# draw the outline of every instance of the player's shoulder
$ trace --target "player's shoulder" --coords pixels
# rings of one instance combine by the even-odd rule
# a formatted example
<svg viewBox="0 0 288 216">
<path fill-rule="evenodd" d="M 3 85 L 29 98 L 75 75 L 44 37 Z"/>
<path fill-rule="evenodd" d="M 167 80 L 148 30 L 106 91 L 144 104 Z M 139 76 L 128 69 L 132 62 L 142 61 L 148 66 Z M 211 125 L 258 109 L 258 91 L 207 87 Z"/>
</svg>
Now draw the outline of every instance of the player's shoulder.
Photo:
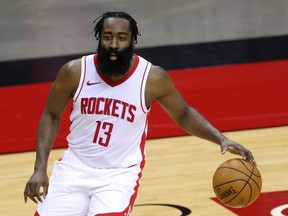
<svg viewBox="0 0 288 216">
<path fill-rule="evenodd" d="M 60 86 L 64 88 L 69 92 L 74 92 L 77 87 L 78 86 L 81 74 L 81 58 L 79 59 L 72 60 L 64 64 L 59 71 L 56 78 L 55 82 L 55 86 Z"/>
<path fill-rule="evenodd" d="M 67 73 L 71 73 L 80 72 L 81 70 L 81 58 L 77 58 L 79 59 L 76 59 L 69 61 L 62 66 L 61 70 Z"/>
<path fill-rule="evenodd" d="M 168 94 L 170 92 L 175 90 L 173 81 L 166 70 L 159 66 L 153 65 L 151 65 L 151 68 L 148 77 L 146 85 L 146 101 L 148 106 L 155 100 L 163 96 Z"/>
<path fill-rule="evenodd" d="M 58 73 L 58 77 L 63 77 L 63 78 L 67 77 L 68 78 L 79 77 L 81 73 L 81 58 L 77 59 L 75 59 L 67 62 L 62 66 Z"/>
<path fill-rule="evenodd" d="M 151 71 L 154 73 L 160 74 L 165 73 L 163 74 L 167 73 L 167 71 L 161 67 L 157 65 L 153 65 L 152 63 L 151 67 Z"/>
<path fill-rule="evenodd" d="M 171 79 L 167 71 L 161 67 L 156 65 L 151 65 L 151 67 L 149 75 L 149 79 L 154 82 L 158 82 L 171 81 Z"/>
</svg>

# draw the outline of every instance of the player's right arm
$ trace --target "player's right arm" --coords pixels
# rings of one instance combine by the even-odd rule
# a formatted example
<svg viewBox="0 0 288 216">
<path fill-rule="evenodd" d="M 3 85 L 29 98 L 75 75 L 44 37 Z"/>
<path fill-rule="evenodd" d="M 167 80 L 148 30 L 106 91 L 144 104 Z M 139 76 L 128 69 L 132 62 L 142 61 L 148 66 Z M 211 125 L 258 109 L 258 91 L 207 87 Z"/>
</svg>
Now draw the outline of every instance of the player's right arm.
<svg viewBox="0 0 288 216">
<path fill-rule="evenodd" d="M 34 202 L 42 201 L 41 194 L 45 198 L 48 190 L 49 182 L 47 173 L 47 169 L 48 159 L 54 142 L 58 134 L 61 116 L 70 99 L 76 91 L 79 81 L 80 77 L 81 65 L 81 60 L 79 59 L 66 63 L 60 70 L 50 90 L 46 107 L 41 116 L 38 128 L 37 142 L 36 159 L 34 168 L 34 172 L 27 183 L 24 192 L 24 199 L 26 203 L 28 197 Z M 43 192 L 40 192 L 41 187 L 43 187 Z"/>
</svg>

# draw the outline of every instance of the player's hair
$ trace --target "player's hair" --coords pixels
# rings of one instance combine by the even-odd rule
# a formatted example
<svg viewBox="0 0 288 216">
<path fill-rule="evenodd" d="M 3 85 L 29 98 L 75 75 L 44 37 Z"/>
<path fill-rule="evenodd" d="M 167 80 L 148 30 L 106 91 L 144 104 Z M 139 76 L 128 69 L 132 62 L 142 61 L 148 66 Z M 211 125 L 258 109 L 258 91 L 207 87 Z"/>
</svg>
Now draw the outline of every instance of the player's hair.
<svg viewBox="0 0 288 216">
<path fill-rule="evenodd" d="M 102 15 L 95 19 L 93 23 L 94 23 L 98 20 L 94 28 L 94 35 L 97 41 L 99 39 L 103 28 L 103 24 L 105 19 L 110 18 L 123 18 L 128 20 L 130 24 L 129 26 L 132 33 L 132 37 L 134 37 L 135 41 L 136 44 L 137 42 L 137 36 L 140 36 L 141 34 L 138 29 L 136 20 L 129 15 L 128 13 L 120 11 L 109 11 L 102 14 Z"/>
</svg>

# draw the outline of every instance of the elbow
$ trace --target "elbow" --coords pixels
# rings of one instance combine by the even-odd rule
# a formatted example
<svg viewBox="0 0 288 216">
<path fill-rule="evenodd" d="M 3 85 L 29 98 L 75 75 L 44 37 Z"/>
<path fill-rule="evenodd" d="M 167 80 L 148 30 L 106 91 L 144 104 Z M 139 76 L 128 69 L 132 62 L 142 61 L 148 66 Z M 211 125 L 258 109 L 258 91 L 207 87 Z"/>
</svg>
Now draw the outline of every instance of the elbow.
<svg viewBox="0 0 288 216">
<path fill-rule="evenodd" d="M 188 119 L 190 107 L 188 106 L 186 106 L 179 114 L 177 117 L 176 119 L 175 117 L 175 122 L 180 126 L 185 129 L 186 124 L 187 126 L 187 121 L 189 121 Z"/>
<path fill-rule="evenodd" d="M 43 113 L 42 116 L 42 118 L 54 123 L 55 125 L 59 124 L 61 119 L 61 115 L 58 115 L 50 111 L 46 108 Z"/>
</svg>

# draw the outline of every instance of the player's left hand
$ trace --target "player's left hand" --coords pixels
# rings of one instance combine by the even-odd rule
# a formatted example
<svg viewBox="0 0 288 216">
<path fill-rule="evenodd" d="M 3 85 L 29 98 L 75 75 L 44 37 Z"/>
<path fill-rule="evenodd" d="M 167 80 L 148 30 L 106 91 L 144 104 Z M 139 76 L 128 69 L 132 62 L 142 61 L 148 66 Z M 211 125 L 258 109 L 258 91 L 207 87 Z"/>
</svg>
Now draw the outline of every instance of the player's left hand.
<svg viewBox="0 0 288 216">
<path fill-rule="evenodd" d="M 250 150 L 249 150 L 242 145 L 228 139 L 227 139 L 220 145 L 221 147 L 221 153 L 224 154 L 228 151 L 229 152 L 233 154 L 237 154 L 241 156 L 246 160 L 249 161 L 256 166 L 257 164 L 253 156 L 253 155 Z"/>
</svg>

